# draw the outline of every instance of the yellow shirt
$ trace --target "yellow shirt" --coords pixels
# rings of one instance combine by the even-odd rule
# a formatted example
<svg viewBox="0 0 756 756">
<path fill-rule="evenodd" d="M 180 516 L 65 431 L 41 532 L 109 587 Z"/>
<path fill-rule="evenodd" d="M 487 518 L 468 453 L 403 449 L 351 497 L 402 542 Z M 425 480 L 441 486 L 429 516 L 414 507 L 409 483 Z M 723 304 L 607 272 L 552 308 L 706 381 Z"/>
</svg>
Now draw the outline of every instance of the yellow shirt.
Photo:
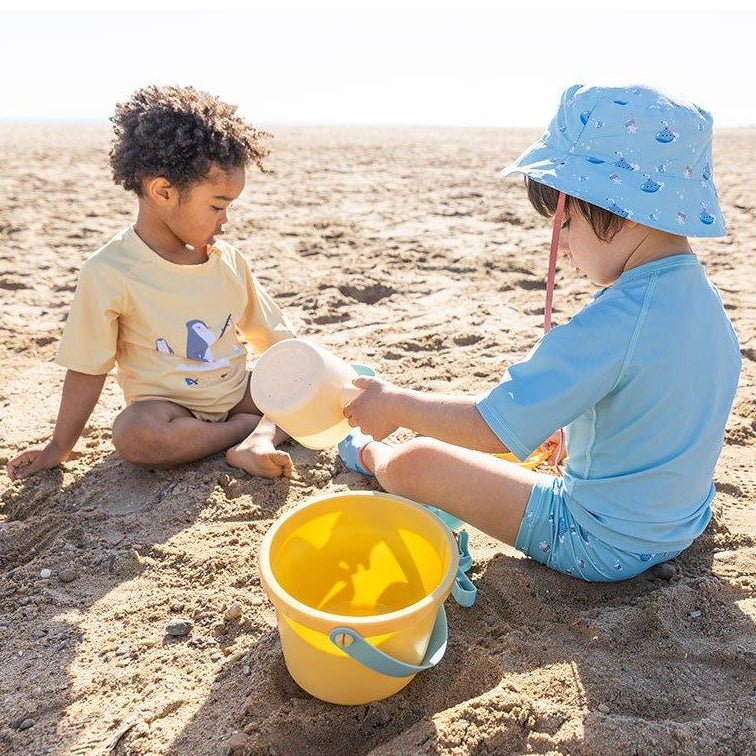
<svg viewBox="0 0 756 756">
<path fill-rule="evenodd" d="M 238 249 L 220 240 L 208 249 L 208 261 L 198 265 L 178 265 L 161 258 L 128 226 L 84 263 L 56 359 L 65 368 L 88 374 L 106 374 L 117 364 L 117 377 L 128 403 L 150 399 L 169 400 L 194 411 L 220 413 L 230 410 L 239 400 L 245 391 L 247 350 L 239 338 L 240 334 L 258 355 L 274 343 L 295 334 L 281 311 L 253 275 Z"/>
</svg>

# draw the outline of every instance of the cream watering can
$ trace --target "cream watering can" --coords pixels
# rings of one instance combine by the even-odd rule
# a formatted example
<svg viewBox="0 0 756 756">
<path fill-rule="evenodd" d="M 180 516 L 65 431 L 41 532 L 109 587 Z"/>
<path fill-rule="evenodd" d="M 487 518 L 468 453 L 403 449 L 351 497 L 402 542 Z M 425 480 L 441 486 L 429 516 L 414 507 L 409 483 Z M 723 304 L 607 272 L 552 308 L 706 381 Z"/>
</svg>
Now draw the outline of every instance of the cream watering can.
<svg viewBox="0 0 756 756">
<path fill-rule="evenodd" d="M 255 365 L 250 384 L 251 394 L 256 406 L 279 427 L 305 447 L 319 450 L 334 446 L 344 439 L 352 429 L 343 414 L 343 407 L 359 394 L 360 390 L 351 384 L 360 374 L 374 374 L 370 368 L 359 366 L 355 369 L 330 352 L 310 341 L 296 338 L 278 342 L 265 351 Z"/>
</svg>

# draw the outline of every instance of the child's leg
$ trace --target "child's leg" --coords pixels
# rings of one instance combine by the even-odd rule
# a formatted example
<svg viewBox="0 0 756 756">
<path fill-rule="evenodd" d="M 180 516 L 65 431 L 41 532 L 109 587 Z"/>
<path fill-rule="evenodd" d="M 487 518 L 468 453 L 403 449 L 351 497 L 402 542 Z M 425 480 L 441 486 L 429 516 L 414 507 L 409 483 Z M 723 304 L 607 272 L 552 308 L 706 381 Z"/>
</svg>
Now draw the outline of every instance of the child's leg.
<svg viewBox="0 0 756 756">
<path fill-rule="evenodd" d="M 237 444 L 249 435 L 261 419 L 257 415 L 237 412 L 223 422 L 205 422 L 194 417 L 189 410 L 171 402 L 150 400 L 132 403 L 118 415 L 113 426 L 113 444 L 124 459 L 135 464 L 162 469 L 170 468 L 209 456 Z"/>
<path fill-rule="evenodd" d="M 434 505 L 502 541 L 514 546 L 530 495 L 537 477 L 534 473 L 481 452 L 469 450 L 429 438 L 417 438 L 396 447 L 372 440 L 362 451 L 361 461 L 376 477 L 385 490 L 422 503 Z"/>
</svg>

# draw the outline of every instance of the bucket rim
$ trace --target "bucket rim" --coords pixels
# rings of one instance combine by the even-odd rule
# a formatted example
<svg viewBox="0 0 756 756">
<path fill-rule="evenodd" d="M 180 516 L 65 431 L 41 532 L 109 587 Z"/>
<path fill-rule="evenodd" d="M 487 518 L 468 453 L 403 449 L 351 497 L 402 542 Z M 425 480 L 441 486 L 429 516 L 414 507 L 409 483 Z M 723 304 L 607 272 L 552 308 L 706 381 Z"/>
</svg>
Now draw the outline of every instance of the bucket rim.
<svg viewBox="0 0 756 756">
<path fill-rule="evenodd" d="M 288 617 L 310 628 L 327 633 L 336 626 L 348 626 L 364 630 L 366 634 L 375 635 L 394 630 L 397 621 L 410 616 L 435 613 L 450 593 L 457 573 L 459 557 L 456 541 L 452 533 L 440 519 L 422 505 L 409 499 L 393 494 L 376 491 L 346 491 L 318 495 L 294 507 L 275 521 L 264 536 L 260 546 L 258 556 L 261 584 L 272 603 Z M 298 600 L 282 587 L 274 575 L 270 562 L 270 547 L 275 536 L 288 520 L 303 510 L 315 506 L 324 501 L 344 498 L 380 499 L 390 499 L 413 508 L 430 519 L 446 538 L 450 557 L 446 573 L 433 590 L 418 601 L 392 612 L 370 616 L 356 616 L 332 613 L 317 609 Z"/>
</svg>

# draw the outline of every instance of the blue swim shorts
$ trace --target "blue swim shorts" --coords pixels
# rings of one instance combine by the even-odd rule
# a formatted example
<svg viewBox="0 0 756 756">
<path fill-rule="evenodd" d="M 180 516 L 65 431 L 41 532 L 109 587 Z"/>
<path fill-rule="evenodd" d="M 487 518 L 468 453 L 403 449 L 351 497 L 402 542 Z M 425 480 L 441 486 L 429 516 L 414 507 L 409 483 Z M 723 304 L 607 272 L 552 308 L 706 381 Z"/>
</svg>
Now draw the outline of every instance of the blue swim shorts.
<svg viewBox="0 0 756 756">
<path fill-rule="evenodd" d="M 557 571 L 591 582 L 605 582 L 625 580 L 639 575 L 654 565 L 675 558 L 681 551 L 650 553 L 631 553 L 610 545 L 588 532 L 574 520 L 565 502 L 560 479 L 550 475 L 542 474 L 538 478 L 528 502 L 515 544 L 516 548 L 537 561 Z"/>
</svg>

